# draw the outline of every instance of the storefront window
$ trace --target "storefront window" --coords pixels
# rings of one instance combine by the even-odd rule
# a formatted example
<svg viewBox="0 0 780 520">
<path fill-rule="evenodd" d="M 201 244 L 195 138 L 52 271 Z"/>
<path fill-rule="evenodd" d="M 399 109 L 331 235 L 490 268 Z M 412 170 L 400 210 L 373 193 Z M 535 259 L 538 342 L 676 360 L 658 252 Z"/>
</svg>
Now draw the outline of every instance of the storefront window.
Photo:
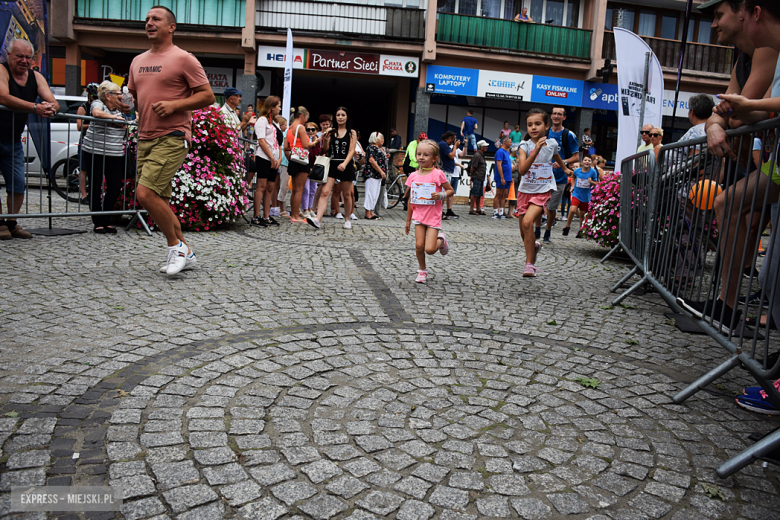
<svg viewBox="0 0 780 520">
<path fill-rule="evenodd" d="M 655 37 L 656 21 L 656 13 L 653 11 L 642 9 L 639 16 L 639 21 L 638 34 L 643 36 Z"/>
<path fill-rule="evenodd" d="M 664 13 L 662 20 L 661 32 L 660 37 L 666 39 L 672 40 L 676 39 L 677 25 L 677 16 L 671 13 Z"/>
</svg>

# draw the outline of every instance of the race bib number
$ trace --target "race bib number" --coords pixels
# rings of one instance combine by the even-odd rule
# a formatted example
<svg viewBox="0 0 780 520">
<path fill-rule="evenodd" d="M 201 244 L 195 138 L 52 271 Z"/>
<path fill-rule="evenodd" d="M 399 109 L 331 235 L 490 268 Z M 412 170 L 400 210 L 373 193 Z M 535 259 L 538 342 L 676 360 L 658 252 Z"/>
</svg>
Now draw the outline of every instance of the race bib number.
<svg viewBox="0 0 780 520">
<path fill-rule="evenodd" d="M 413 182 L 411 185 L 410 203 L 420 205 L 434 205 L 436 202 L 432 196 L 436 191 L 436 183 L 427 183 Z"/>
<path fill-rule="evenodd" d="M 576 187 L 579 188 L 590 189 L 591 187 L 590 183 L 588 178 L 583 179 L 581 178 L 577 178 L 576 183 Z"/>
<path fill-rule="evenodd" d="M 552 164 L 546 163 L 534 163 L 524 177 L 523 182 L 528 184 L 539 185 L 543 185 L 551 183 L 554 183 L 554 176 Z"/>
</svg>

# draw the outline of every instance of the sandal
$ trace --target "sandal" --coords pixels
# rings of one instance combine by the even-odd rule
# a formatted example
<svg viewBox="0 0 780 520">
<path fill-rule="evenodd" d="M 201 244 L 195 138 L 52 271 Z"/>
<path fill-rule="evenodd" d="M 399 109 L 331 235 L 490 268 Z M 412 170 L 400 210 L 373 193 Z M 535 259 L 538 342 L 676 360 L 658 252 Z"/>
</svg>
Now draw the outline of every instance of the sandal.
<svg viewBox="0 0 780 520">
<path fill-rule="evenodd" d="M 93 230 L 95 234 L 106 234 L 108 233 L 105 227 L 99 227 L 95 226 Z"/>
<path fill-rule="evenodd" d="M 752 327 L 757 328 L 763 328 L 767 327 L 767 323 L 761 324 L 761 318 L 765 316 L 768 318 L 769 328 L 770 329 L 778 330 L 776 325 L 774 321 L 770 315 L 766 315 L 759 317 L 745 317 L 745 324 Z"/>
<path fill-rule="evenodd" d="M 306 224 L 307 222 L 306 220 L 300 219 L 290 218 L 291 223 L 302 224 Z"/>
<path fill-rule="evenodd" d="M 117 229 L 111 226 L 106 226 L 105 229 L 105 233 L 108 234 L 117 234 Z"/>
</svg>

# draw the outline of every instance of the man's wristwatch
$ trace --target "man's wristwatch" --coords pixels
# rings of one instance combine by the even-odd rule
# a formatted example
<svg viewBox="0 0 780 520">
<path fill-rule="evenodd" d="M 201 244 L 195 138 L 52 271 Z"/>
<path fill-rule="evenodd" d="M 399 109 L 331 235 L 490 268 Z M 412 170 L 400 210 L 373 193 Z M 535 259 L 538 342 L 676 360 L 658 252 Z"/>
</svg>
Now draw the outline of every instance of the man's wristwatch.
<svg viewBox="0 0 780 520">
<path fill-rule="evenodd" d="M 35 113 L 37 108 L 37 103 L 38 102 L 34 103 L 33 109 L 33 113 Z"/>
</svg>

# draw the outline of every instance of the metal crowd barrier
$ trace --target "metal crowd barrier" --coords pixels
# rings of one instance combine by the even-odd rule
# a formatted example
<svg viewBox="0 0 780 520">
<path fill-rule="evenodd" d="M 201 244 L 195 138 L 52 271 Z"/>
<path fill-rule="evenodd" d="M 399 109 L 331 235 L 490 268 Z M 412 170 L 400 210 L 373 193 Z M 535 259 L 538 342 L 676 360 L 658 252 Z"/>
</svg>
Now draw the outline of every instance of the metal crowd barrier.
<svg viewBox="0 0 780 520">
<path fill-rule="evenodd" d="M 9 175 L 10 181 L 7 186 L 4 178 L 0 175 L 0 185 L 12 192 L 20 192 L 24 199 L 18 213 L 4 204 L 0 219 L 49 218 L 48 228 L 30 229 L 34 234 L 53 235 L 80 232 L 75 230 L 58 230 L 52 227 L 52 218 L 79 217 L 96 217 L 102 221 L 102 217 L 128 215 L 133 216 L 126 229 L 139 222 L 150 237 L 151 232 L 143 217 L 146 212 L 138 203 L 134 190 L 127 187 L 128 181 L 136 181 L 136 139 L 129 137 L 129 130 L 137 125 L 133 120 L 119 123 L 125 130 L 121 157 L 98 153 L 90 154 L 90 161 L 83 161 L 82 133 L 77 128 L 77 121 L 91 125 L 117 125 L 117 121 L 65 113 L 59 113 L 52 117 L 58 120 L 50 123 L 50 130 L 46 130 L 45 121 L 29 113 L 28 123 L 23 131 L 21 144 L 24 178 L 21 190 L 15 175 Z M 106 133 L 102 131 L 103 137 L 95 140 L 95 150 L 106 150 L 107 142 Z M 115 193 L 120 185 L 119 196 L 111 208 L 104 206 L 112 201 L 105 201 L 106 195 Z M 18 166 L 19 158 L 9 150 L 9 162 L 14 172 Z M 101 196 L 91 196 L 96 183 L 100 184 Z M 15 135 L 16 117 L 11 122 L 11 135 Z M 87 198 L 81 197 L 80 184 L 85 187 Z M 6 107 L 0 106 L 1 112 L 13 112 Z M 10 148 L 11 142 L 3 143 Z M 104 181 L 107 189 L 103 190 Z"/>
<path fill-rule="evenodd" d="M 735 157 L 722 159 L 709 153 L 706 138 L 662 146 L 656 163 L 649 161 L 647 170 L 636 167 L 639 156 L 629 157 L 622 163 L 620 244 L 637 265 L 621 283 L 640 271 L 643 279 L 619 297 L 618 302 L 644 283 L 649 283 L 675 312 L 692 315 L 698 326 L 729 353 L 729 358 L 676 395 L 673 401 L 679 404 L 735 367 L 743 366 L 765 391 L 771 403 L 780 410 L 780 392 L 773 384 L 780 376 L 780 334 L 774 324 L 780 324 L 780 279 L 780 252 L 778 208 L 780 193 L 780 169 L 777 164 L 780 118 L 726 132 Z M 757 460 L 770 460 L 765 457 L 780 445 L 779 429 L 720 466 L 716 473 L 723 479 Z M 765 258 L 758 254 L 762 234 L 771 222 L 772 230 Z M 748 325 L 744 318 L 751 314 L 758 318 L 768 314 L 766 326 Z M 719 300 L 734 303 L 731 314 Z"/>
</svg>

